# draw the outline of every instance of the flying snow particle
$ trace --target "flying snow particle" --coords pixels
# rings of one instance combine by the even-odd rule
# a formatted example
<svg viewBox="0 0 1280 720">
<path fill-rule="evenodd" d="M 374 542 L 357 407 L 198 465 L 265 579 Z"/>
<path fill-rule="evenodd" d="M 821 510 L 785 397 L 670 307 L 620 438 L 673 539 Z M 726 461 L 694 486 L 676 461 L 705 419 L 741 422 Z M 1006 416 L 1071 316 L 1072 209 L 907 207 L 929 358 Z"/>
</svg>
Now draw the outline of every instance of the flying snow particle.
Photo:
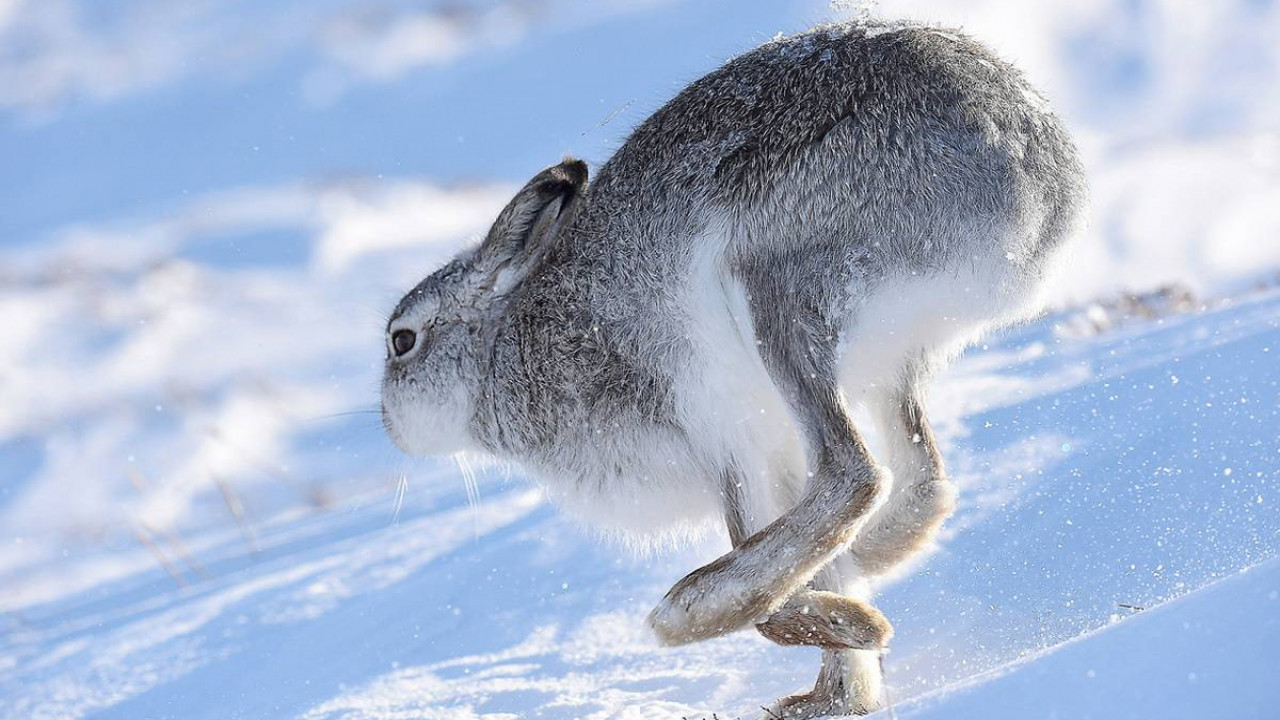
<svg viewBox="0 0 1280 720">
<path fill-rule="evenodd" d="M 840 12 L 848 12 L 852 14 L 857 21 L 864 21 L 869 20 L 878 1 L 879 0 L 830 0 L 830 8 L 835 11 Z"/>
</svg>

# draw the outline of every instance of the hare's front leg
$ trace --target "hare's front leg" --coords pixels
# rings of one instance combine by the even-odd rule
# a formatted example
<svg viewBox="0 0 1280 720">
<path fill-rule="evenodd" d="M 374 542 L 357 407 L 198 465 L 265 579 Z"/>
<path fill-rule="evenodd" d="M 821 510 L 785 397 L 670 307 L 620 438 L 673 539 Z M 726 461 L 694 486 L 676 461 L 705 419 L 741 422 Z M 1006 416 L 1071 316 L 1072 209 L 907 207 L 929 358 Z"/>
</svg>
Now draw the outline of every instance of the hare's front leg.
<svg viewBox="0 0 1280 720">
<path fill-rule="evenodd" d="M 770 376 L 789 405 L 801 429 L 811 475 L 798 502 L 769 525 L 746 538 L 734 550 L 685 577 L 671 589 L 650 616 L 650 623 L 661 640 L 674 645 L 711 638 L 763 621 L 783 606 L 784 602 L 850 544 L 862 518 L 874 504 L 883 476 L 845 410 L 836 381 L 836 323 L 815 313 L 813 304 L 781 284 L 787 279 L 767 272 L 749 294 L 757 343 Z M 887 638 L 871 638 L 870 646 L 880 646 Z"/>
<path fill-rule="evenodd" d="M 808 720 L 812 718 L 832 716 L 865 715 L 882 708 L 882 681 L 879 663 L 879 653 L 867 651 L 829 651 L 823 653 L 823 664 L 813 690 L 807 693 L 785 697 L 766 710 L 763 720 Z"/>
<path fill-rule="evenodd" d="M 761 634 L 779 644 L 817 646 L 824 650 L 822 668 L 814 687 L 810 692 L 781 699 L 766 711 L 765 720 L 797 720 L 828 715 L 865 714 L 881 708 L 882 686 L 879 650 L 893 633 L 889 623 L 877 609 L 847 593 L 865 594 L 866 589 L 853 556 L 846 553 L 836 558 L 818 573 L 809 586 L 799 589 L 775 612 L 756 627 Z M 724 508 L 731 541 L 736 548 L 747 538 L 755 514 L 747 511 L 747 501 L 744 478 L 730 471 L 724 475 Z"/>
<path fill-rule="evenodd" d="M 801 720 L 826 716 L 863 715 L 882 708 L 883 681 L 880 663 L 881 650 L 854 649 L 827 646 L 824 650 L 821 670 L 813 689 L 806 693 L 783 698 L 767 710 L 762 720 Z M 865 596 L 867 589 L 852 555 L 846 554 L 835 559 L 814 578 L 813 586 L 837 592 L 848 602 L 861 604 L 861 600 L 848 596 L 853 594 Z"/>
<path fill-rule="evenodd" d="M 782 718 L 793 720 L 824 715 L 864 714 L 880 708 L 882 682 L 879 661 L 880 649 L 892 634 L 891 626 L 880 612 L 855 594 L 866 597 L 866 588 L 853 556 L 847 553 L 837 557 L 817 575 L 809 585 L 798 590 L 775 612 L 756 627 L 762 635 L 780 644 L 817 646 L 824 650 L 822 669 L 813 691 L 781 699 L 765 716 L 771 720 Z M 776 516 L 775 498 L 769 488 L 751 487 L 740 473 L 732 471 L 723 474 L 723 502 L 729 535 L 734 547 L 738 547 L 758 526 L 758 519 Z M 783 485 L 799 489 L 803 484 L 797 478 L 786 476 L 779 479 Z"/>
</svg>

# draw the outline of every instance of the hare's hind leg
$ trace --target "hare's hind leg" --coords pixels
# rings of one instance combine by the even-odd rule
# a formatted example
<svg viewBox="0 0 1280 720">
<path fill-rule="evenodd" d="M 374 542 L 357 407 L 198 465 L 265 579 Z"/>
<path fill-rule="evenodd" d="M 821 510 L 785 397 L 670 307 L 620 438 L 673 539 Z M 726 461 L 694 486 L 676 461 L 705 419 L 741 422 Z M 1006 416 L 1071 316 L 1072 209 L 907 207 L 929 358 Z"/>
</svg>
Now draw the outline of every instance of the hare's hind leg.
<svg viewBox="0 0 1280 720">
<path fill-rule="evenodd" d="M 879 422 L 888 454 L 885 460 L 893 474 L 893 483 L 888 496 L 860 530 L 851 549 L 862 570 L 869 575 L 883 574 L 929 545 L 944 521 L 954 510 L 956 498 L 955 486 L 947 479 L 935 438 L 926 419 L 917 381 L 906 381 L 898 387 L 874 395 L 869 403 Z"/>
<path fill-rule="evenodd" d="M 811 476 L 796 504 L 762 530 L 747 537 L 736 549 L 680 580 L 650 615 L 650 623 L 662 641 L 679 644 L 715 637 L 764 620 L 834 558 L 846 550 L 863 517 L 875 502 L 883 474 L 847 415 L 836 380 L 836 320 L 819 315 L 811 298 L 798 297 L 785 274 L 771 270 L 747 279 L 749 303 L 757 342 L 767 372 L 788 404 L 800 429 Z M 872 637 L 869 646 L 880 647 L 888 638 Z"/>
</svg>

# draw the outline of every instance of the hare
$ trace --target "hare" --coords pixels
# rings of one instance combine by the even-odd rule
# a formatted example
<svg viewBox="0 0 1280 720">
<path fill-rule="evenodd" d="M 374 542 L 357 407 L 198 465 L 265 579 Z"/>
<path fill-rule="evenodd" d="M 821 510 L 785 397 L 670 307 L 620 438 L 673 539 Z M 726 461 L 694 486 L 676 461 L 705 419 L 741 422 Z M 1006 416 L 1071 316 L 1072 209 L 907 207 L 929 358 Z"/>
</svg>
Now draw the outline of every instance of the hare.
<svg viewBox="0 0 1280 720">
<path fill-rule="evenodd" d="M 1054 259 L 1079 228 L 1087 190 L 1069 133 L 1018 71 L 958 32 L 916 25 L 860 23 L 825 26 L 767 43 L 693 83 L 641 124 L 588 184 L 588 166 L 572 158 L 539 173 L 503 208 L 485 239 L 415 286 L 389 316 L 382 397 L 384 424 L 397 446 L 414 455 L 480 451 L 518 464 L 542 480 L 557 503 L 607 529 L 638 534 L 677 530 L 722 517 L 734 549 L 679 581 L 652 611 L 649 625 L 667 645 L 697 641 L 752 626 L 774 641 L 823 647 L 823 665 L 813 691 L 779 701 L 769 714 L 789 718 L 870 712 L 882 703 L 878 656 L 892 633 L 887 619 L 867 602 L 866 581 L 902 563 L 929 542 L 956 502 L 922 404 L 924 381 L 983 333 L 1036 315 Z M 879 426 L 887 451 L 877 463 L 849 411 L 863 405 Z"/>
</svg>

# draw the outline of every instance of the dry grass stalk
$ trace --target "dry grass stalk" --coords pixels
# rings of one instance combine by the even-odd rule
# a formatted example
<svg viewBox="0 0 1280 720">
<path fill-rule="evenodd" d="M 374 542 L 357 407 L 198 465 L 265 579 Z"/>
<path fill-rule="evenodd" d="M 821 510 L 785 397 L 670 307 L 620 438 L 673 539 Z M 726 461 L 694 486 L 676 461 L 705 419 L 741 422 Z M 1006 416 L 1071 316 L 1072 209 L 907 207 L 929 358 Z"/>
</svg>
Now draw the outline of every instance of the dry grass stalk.
<svg viewBox="0 0 1280 720">
<path fill-rule="evenodd" d="M 247 518 L 244 507 L 239 498 L 228 484 L 220 477 L 215 477 L 215 481 L 220 491 L 222 497 L 229 511 L 235 520 L 245 542 L 252 554 L 260 553 L 260 547 L 255 533 Z"/>
<path fill-rule="evenodd" d="M 187 588 L 188 584 L 183 578 L 177 569 L 165 555 L 160 547 L 156 544 L 143 526 L 135 524 L 134 529 L 135 534 L 141 543 L 150 551 L 157 562 L 175 582 L 181 588 Z"/>
</svg>

